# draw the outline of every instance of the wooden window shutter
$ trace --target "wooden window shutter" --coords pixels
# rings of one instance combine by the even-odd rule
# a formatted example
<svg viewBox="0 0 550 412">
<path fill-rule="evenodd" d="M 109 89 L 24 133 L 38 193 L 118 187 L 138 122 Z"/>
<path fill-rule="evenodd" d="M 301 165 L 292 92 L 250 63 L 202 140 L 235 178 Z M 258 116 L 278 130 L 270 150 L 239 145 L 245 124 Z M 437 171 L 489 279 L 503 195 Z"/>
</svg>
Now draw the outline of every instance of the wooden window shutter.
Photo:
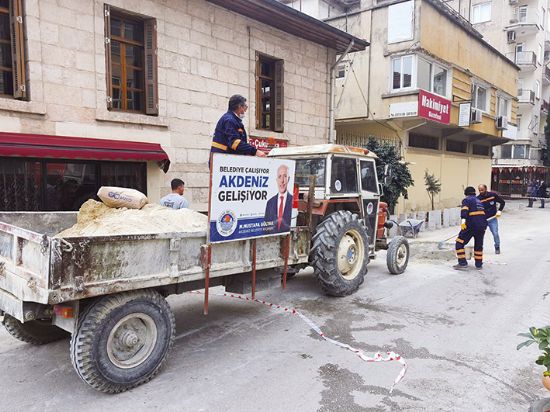
<svg viewBox="0 0 550 412">
<path fill-rule="evenodd" d="M 105 71 L 106 79 L 106 97 L 107 109 L 110 110 L 113 108 L 113 99 L 112 76 L 112 67 L 111 63 L 112 59 L 111 48 L 111 28 L 110 17 L 111 11 L 109 5 L 105 4 L 104 7 L 104 24 L 105 36 L 104 40 L 105 44 L 105 50 L 106 72 Z"/>
<path fill-rule="evenodd" d="M 274 131 L 279 132 L 283 132 L 284 126 L 284 60 L 279 60 L 274 63 L 275 69 L 275 77 L 274 81 L 275 85 L 275 91 L 274 114 Z"/>
<path fill-rule="evenodd" d="M 28 95 L 27 91 L 26 82 L 25 46 L 23 10 L 22 0 L 10 0 L 10 20 L 11 42 L 13 77 L 13 85 L 14 97 L 18 99 L 26 99 Z"/>
<path fill-rule="evenodd" d="M 148 19 L 144 21 L 145 44 L 145 100 L 146 114 L 151 115 L 158 115 L 158 78 L 157 74 L 158 70 L 157 65 L 157 42 L 156 19 Z"/>
</svg>

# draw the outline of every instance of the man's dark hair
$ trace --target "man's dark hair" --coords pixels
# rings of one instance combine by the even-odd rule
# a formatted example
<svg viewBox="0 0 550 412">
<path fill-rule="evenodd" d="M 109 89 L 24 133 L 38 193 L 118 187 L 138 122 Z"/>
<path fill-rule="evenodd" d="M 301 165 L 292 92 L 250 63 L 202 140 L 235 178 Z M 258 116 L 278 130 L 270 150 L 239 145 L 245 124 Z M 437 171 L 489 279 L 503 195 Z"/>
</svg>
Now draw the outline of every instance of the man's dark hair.
<svg viewBox="0 0 550 412">
<path fill-rule="evenodd" d="M 184 186 L 184 181 L 183 181 L 180 179 L 176 178 L 171 181 L 171 188 L 172 190 L 176 190 L 178 187 L 183 186 Z"/>
<path fill-rule="evenodd" d="M 466 196 L 475 195 L 476 193 L 476 191 L 474 187 L 473 187 L 470 186 L 465 188 L 464 193 Z"/>
<path fill-rule="evenodd" d="M 240 95 L 234 95 L 230 97 L 228 105 L 228 110 L 230 111 L 234 111 L 240 107 L 241 105 L 245 105 L 247 100 L 246 99 L 246 98 Z"/>
</svg>

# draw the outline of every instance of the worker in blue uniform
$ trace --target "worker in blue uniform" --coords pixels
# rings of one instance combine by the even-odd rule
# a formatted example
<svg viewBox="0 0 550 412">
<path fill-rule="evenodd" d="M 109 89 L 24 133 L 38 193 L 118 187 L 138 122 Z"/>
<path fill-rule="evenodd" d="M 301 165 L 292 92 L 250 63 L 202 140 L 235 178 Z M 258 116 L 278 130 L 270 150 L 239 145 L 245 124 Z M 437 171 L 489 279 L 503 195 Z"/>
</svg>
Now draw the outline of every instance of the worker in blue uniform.
<svg viewBox="0 0 550 412">
<path fill-rule="evenodd" d="M 452 267 L 458 270 L 462 270 L 467 269 L 468 265 L 465 252 L 465 246 L 473 236 L 474 240 L 474 253 L 475 267 L 482 270 L 483 262 L 483 241 L 487 225 L 487 221 L 484 206 L 476 196 L 476 192 L 474 187 L 469 186 L 464 190 L 465 197 L 462 202 L 461 215 L 461 229 L 456 240 L 455 247 L 458 260 L 458 264 Z"/>
<path fill-rule="evenodd" d="M 484 206 L 485 210 L 488 227 L 492 234 L 494 239 L 495 254 L 500 254 L 500 240 L 498 226 L 498 219 L 501 215 L 505 205 L 505 201 L 498 193 L 487 190 L 487 186 L 481 183 L 478 187 L 479 195 L 477 196 Z M 499 204 L 498 211 L 496 204 Z"/>
<path fill-rule="evenodd" d="M 216 127 L 211 146 L 211 153 L 222 153 L 248 155 L 262 157 L 266 157 L 265 153 L 250 145 L 247 141 L 247 136 L 242 119 L 243 119 L 248 108 L 247 101 L 242 95 L 234 95 L 229 98 L 228 110 L 219 120 Z"/>
</svg>

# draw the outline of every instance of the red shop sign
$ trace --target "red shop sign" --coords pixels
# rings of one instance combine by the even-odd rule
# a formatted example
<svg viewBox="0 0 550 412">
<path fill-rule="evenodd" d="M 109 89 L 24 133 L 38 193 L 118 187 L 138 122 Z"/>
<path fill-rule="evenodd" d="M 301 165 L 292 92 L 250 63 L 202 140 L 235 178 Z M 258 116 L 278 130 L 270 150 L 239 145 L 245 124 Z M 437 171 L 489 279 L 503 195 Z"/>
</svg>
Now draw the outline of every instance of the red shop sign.
<svg viewBox="0 0 550 412">
<path fill-rule="evenodd" d="M 418 115 L 429 120 L 445 124 L 449 124 L 450 122 L 451 101 L 439 96 L 420 89 L 418 99 Z"/>
<path fill-rule="evenodd" d="M 272 138 L 265 138 L 250 136 L 249 139 L 249 144 L 257 149 L 269 154 L 272 148 L 287 147 L 289 143 L 285 140 Z"/>
</svg>

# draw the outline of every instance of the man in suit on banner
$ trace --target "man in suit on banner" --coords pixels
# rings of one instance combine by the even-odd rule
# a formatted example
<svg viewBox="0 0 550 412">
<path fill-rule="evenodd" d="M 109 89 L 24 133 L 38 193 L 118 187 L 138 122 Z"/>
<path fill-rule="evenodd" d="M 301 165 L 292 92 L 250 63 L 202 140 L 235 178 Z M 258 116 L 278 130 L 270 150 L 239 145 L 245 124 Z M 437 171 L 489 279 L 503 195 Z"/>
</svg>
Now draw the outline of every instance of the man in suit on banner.
<svg viewBox="0 0 550 412">
<path fill-rule="evenodd" d="M 277 181 L 278 193 L 267 201 L 265 213 L 266 232 L 271 233 L 289 232 L 290 228 L 292 208 L 292 200 L 293 196 L 288 192 L 289 174 L 289 168 L 285 165 L 281 165 L 277 170 Z"/>
</svg>

